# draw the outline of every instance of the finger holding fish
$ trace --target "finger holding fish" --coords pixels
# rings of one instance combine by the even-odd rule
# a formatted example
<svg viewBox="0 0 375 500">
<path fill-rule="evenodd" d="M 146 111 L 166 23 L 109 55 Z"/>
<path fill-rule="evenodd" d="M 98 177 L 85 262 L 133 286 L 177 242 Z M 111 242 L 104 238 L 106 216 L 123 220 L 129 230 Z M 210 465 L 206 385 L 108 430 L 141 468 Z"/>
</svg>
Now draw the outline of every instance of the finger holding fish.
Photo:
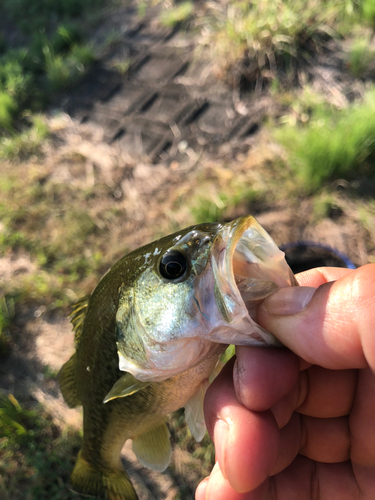
<svg viewBox="0 0 375 500">
<path fill-rule="evenodd" d="M 375 490 L 374 471 L 375 462 L 373 425 L 375 414 L 374 336 L 373 331 L 374 320 L 375 266 L 371 264 L 355 271 L 332 269 L 313 270 L 298 277 L 301 284 L 309 286 L 305 288 L 279 290 L 260 305 L 258 317 L 259 322 L 283 340 L 290 348 L 314 365 L 302 364 L 297 356 L 288 351 L 279 357 L 275 349 L 267 350 L 241 346 L 237 348 L 237 359 L 234 372 L 223 372 L 221 376 L 231 380 L 220 380 L 209 388 L 206 398 L 207 423 L 215 442 L 219 443 L 217 459 L 220 465 L 213 476 L 198 491 L 197 500 L 202 500 L 201 491 L 205 491 L 205 500 L 215 499 L 216 483 L 226 488 L 226 500 L 236 500 L 239 491 L 244 498 L 268 499 L 315 498 L 318 491 L 309 486 L 319 485 L 319 498 L 373 498 Z M 235 418 L 231 418 L 231 429 L 241 430 L 238 439 L 228 441 L 222 426 L 215 427 L 215 423 L 224 412 L 229 413 L 236 407 Z M 241 469 L 244 463 L 251 465 L 256 456 L 264 467 L 263 485 L 265 490 L 260 491 L 249 467 L 247 476 Z M 267 409 L 272 413 L 277 424 L 278 433 L 268 441 L 273 432 L 262 433 L 258 420 L 266 415 Z M 261 441 L 252 448 L 242 445 L 255 438 Z M 279 443 L 276 461 L 274 445 Z M 231 436 L 236 436 L 236 431 L 231 430 Z"/>
</svg>

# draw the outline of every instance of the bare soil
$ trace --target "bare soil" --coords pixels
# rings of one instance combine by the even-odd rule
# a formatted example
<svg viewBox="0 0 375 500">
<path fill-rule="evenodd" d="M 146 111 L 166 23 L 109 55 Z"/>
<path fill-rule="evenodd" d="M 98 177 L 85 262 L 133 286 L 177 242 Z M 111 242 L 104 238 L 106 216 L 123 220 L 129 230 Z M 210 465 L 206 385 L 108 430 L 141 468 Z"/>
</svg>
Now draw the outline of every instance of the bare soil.
<svg viewBox="0 0 375 500">
<path fill-rule="evenodd" d="M 203 69 L 193 55 L 193 36 L 187 32 L 162 29 L 152 21 L 152 14 L 141 23 L 131 10 L 119 10 L 106 18 L 102 26 L 115 26 L 124 34 L 111 50 L 107 50 L 95 69 L 78 88 L 66 95 L 47 116 L 54 137 L 45 147 L 43 160 L 35 160 L 47 173 L 49 182 L 69 183 L 83 190 L 99 183 L 106 187 L 103 197 L 90 212 L 100 218 L 101 209 L 114 207 L 125 214 L 120 226 L 107 222 L 106 231 L 108 260 L 162 235 L 195 222 L 190 210 L 192 202 L 200 195 L 211 196 L 214 201 L 221 190 L 229 186 L 247 185 L 265 193 L 264 199 L 231 207 L 223 215 L 227 220 L 251 211 L 279 245 L 298 240 L 311 240 L 329 245 L 347 254 L 357 266 L 373 261 L 375 241 L 373 233 L 362 224 L 361 209 L 368 201 L 353 198 L 353 185 L 339 181 L 330 187 L 339 210 L 323 217 L 316 217 L 313 198 L 283 197 L 284 189 L 278 190 L 279 179 L 275 180 L 273 159 L 283 154 L 272 141 L 262 126 L 264 115 L 281 112 L 280 107 L 266 91 L 242 96 L 215 78 L 212 65 L 208 60 Z M 60 428 L 81 426 L 81 411 L 67 408 L 59 392 L 56 379 L 50 376 L 50 371 L 57 371 L 73 352 L 73 333 L 68 319 L 59 311 L 49 312 L 45 306 L 32 301 L 17 308 L 12 333 L 11 353 L 0 365 L 0 394 L 14 394 L 22 401 L 37 401 L 42 403 Z M 194 488 L 204 473 L 201 463 L 176 446 L 171 467 L 162 475 L 140 468 L 127 442 L 123 450 L 124 461 L 141 499 L 153 499 L 194 498 Z M 311 69 L 315 84 L 339 103 L 362 93 L 364 87 L 349 79 L 342 55 L 346 48 L 335 46 L 317 58 Z M 0 259 L 0 287 L 34 271 L 38 266 L 27 253 L 8 254 Z M 124 51 L 132 55 L 130 71 L 124 79 L 114 69 L 114 63 Z M 82 285 L 82 295 L 92 290 L 95 283 L 88 281 Z M 294 184 L 289 172 L 285 172 L 285 185 Z"/>
<path fill-rule="evenodd" d="M 233 162 L 229 168 L 224 168 L 207 156 L 195 165 L 179 164 L 175 167 L 161 164 L 156 165 L 127 158 L 124 152 L 102 142 L 100 132 L 92 125 L 80 124 L 64 115 L 65 126 L 56 131 L 55 143 L 50 145 L 44 161 L 46 165 L 53 165 L 53 176 L 65 182 L 74 182 L 86 185 L 103 178 L 111 193 L 120 192 L 118 199 L 109 194 L 102 204 L 114 203 L 127 213 L 122 225 L 110 228 L 106 237 L 116 247 L 115 256 L 120 246 L 130 250 L 158 236 L 193 222 L 191 214 L 179 200 L 189 200 L 203 189 L 215 198 L 222 185 L 239 179 L 256 186 L 266 184 L 271 175 L 267 163 L 273 144 L 266 148 L 254 145 L 242 162 Z M 40 402 L 51 415 L 55 424 L 63 429 L 67 427 L 81 428 L 81 411 L 69 409 L 62 399 L 56 379 L 48 375 L 50 371 L 57 371 L 73 352 L 73 333 L 68 318 L 59 311 L 49 312 L 44 305 L 32 302 L 16 310 L 10 357 L 1 362 L 0 375 L 1 394 L 14 393 L 21 402 Z M 357 204 L 348 200 L 338 189 L 337 200 L 343 210 L 339 217 L 315 219 L 312 199 L 292 201 L 281 200 L 270 203 L 265 199 L 252 206 L 237 206 L 225 215 L 230 219 L 253 210 L 258 220 L 279 244 L 300 240 L 312 240 L 330 245 L 347 254 L 358 266 L 370 262 L 375 242 L 361 224 Z M 123 448 L 124 463 L 134 483 L 140 499 L 169 499 L 178 498 L 193 499 L 195 486 L 209 470 L 197 459 L 175 446 L 171 465 L 163 475 L 146 470 L 138 464 L 128 441 Z M 10 282 L 35 270 L 36 265 L 28 254 L 23 253 L 0 258 L 0 280 Z M 81 170 L 69 159 L 81 154 L 86 160 Z M 82 296 L 95 285 L 92 281 L 82 286 Z M 56 119 L 51 117 L 51 126 L 56 128 Z M 259 136 L 260 142 L 268 140 Z"/>
</svg>

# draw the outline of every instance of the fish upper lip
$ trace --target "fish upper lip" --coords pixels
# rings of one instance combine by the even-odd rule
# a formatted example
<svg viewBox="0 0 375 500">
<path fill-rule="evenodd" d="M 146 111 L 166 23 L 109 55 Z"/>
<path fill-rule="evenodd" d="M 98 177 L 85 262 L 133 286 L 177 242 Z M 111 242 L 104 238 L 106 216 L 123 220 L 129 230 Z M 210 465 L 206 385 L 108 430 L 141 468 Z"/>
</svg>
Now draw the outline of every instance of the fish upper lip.
<svg viewBox="0 0 375 500">
<path fill-rule="evenodd" d="M 235 256 L 236 251 L 245 258 L 244 261 L 253 266 L 251 268 L 255 278 L 275 283 L 279 287 L 291 286 L 296 284 L 294 276 L 284 259 L 284 254 L 276 245 L 268 234 L 252 216 L 243 216 L 223 226 L 215 238 L 212 246 L 211 257 L 211 264 L 217 286 L 225 302 L 230 322 L 237 315 L 245 316 L 249 314 L 236 282 L 236 277 L 234 267 L 238 262 Z M 251 277 L 250 271 L 247 276 Z M 249 266 L 246 271 L 250 270 Z"/>
<path fill-rule="evenodd" d="M 225 304 L 227 320 L 231 322 L 233 318 L 242 308 L 243 312 L 246 308 L 236 283 L 233 267 L 233 257 L 236 247 L 244 232 L 254 219 L 250 215 L 236 220 L 228 224 L 224 225 L 216 236 L 213 243 L 211 253 L 211 264 L 216 284 Z"/>
</svg>

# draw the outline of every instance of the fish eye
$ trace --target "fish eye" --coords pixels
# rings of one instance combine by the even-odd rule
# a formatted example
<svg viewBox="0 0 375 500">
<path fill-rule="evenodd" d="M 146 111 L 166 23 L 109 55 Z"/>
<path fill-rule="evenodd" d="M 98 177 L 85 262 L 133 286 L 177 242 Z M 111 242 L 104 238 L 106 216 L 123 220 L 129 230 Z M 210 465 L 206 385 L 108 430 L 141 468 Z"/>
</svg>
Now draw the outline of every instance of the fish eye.
<svg viewBox="0 0 375 500">
<path fill-rule="evenodd" d="M 176 280 L 184 275 L 188 267 L 187 261 L 185 257 L 181 252 L 174 250 L 166 253 L 161 259 L 159 269 L 160 269 L 160 273 L 165 279 L 172 280 Z"/>
</svg>

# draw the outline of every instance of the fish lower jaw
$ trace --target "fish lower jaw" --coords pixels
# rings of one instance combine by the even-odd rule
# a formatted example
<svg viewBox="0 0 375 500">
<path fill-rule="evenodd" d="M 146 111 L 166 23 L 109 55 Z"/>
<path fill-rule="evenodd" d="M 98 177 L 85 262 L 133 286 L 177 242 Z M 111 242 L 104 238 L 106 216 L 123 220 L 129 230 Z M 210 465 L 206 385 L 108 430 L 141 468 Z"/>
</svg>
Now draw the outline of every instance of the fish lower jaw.
<svg viewBox="0 0 375 500">
<path fill-rule="evenodd" d="M 248 314 L 241 322 L 235 322 L 231 325 L 227 324 L 216 328 L 211 334 L 210 339 L 214 342 L 230 345 L 256 346 L 261 347 L 269 345 L 270 346 L 280 346 L 282 345 L 273 334 L 269 332 L 256 323 Z"/>
</svg>

